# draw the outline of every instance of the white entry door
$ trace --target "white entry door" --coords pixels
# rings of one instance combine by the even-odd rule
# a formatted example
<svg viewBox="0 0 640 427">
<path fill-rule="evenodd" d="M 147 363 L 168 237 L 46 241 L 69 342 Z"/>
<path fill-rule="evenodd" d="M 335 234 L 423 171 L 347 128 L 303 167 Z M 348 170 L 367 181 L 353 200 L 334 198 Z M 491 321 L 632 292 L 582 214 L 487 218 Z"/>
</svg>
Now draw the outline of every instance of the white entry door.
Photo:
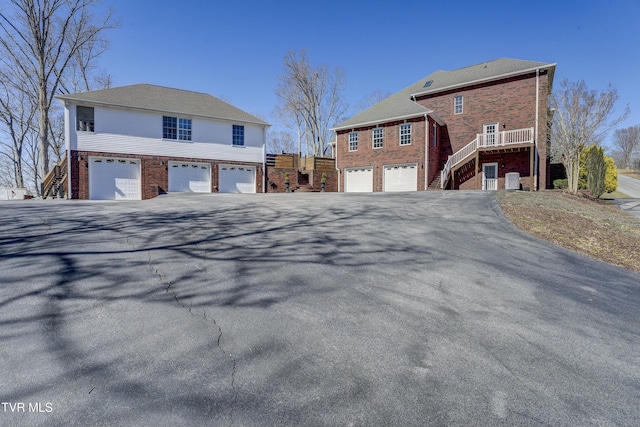
<svg viewBox="0 0 640 427">
<path fill-rule="evenodd" d="M 219 165 L 219 192 L 224 193 L 256 193 L 256 168 L 252 166 L 232 165 Z"/>
<path fill-rule="evenodd" d="M 489 123 L 483 125 L 484 141 L 486 146 L 492 146 L 497 144 L 497 139 L 498 123 Z"/>
<path fill-rule="evenodd" d="M 482 190 L 497 190 L 498 184 L 497 186 L 498 180 L 498 163 L 484 163 L 482 167 L 483 174 L 482 185 Z"/>
<path fill-rule="evenodd" d="M 353 168 L 345 170 L 345 192 L 373 192 L 373 169 L 370 167 L 364 167 L 362 168 Z"/>
<path fill-rule="evenodd" d="M 89 195 L 90 199 L 99 200 L 141 200 L 141 195 L 140 160 L 136 159 L 124 159 L 100 157 L 89 157 Z"/>
<path fill-rule="evenodd" d="M 384 166 L 384 192 L 410 191 L 417 191 L 417 185 L 418 169 L 416 164 L 408 164 L 404 165 L 396 165 Z"/>
<path fill-rule="evenodd" d="M 210 164 L 206 163 L 180 162 L 176 161 L 169 161 L 168 166 L 168 192 L 196 192 L 211 193 L 211 173 Z"/>
</svg>

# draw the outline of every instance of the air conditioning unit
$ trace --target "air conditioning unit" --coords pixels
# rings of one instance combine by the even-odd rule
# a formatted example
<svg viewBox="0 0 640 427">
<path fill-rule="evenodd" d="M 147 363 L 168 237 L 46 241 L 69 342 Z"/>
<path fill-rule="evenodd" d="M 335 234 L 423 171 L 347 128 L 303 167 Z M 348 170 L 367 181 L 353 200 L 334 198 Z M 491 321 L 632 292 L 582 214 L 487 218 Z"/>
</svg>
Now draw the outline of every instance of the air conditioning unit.
<svg viewBox="0 0 640 427">
<path fill-rule="evenodd" d="M 505 189 L 508 190 L 519 190 L 520 188 L 520 176 L 519 172 L 510 172 L 505 174 Z"/>
</svg>

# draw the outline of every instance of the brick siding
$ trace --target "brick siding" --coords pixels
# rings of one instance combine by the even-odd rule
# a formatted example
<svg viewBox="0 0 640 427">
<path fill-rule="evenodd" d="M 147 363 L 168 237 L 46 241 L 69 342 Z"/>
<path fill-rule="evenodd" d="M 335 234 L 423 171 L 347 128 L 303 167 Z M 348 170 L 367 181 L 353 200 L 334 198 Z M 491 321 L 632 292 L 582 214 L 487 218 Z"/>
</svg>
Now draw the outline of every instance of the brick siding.
<svg viewBox="0 0 640 427">
<path fill-rule="evenodd" d="M 189 158 L 124 154 L 82 151 L 72 151 L 70 156 L 71 162 L 71 191 L 70 198 L 75 199 L 89 199 L 89 156 L 139 159 L 141 163 L 141 181 L 142 199 L 150 199 L 168 191 L 168 161 L 207 163 L 211 165 L 211 192 L 217 192 L 219 187 L 218 178 L 218 165 L 224 164 L 252 166 L 256 167 L 256 192 L 262 192 L 262 173 L 263 167 L 262 163 L 257 163 Z"/>
</svg>

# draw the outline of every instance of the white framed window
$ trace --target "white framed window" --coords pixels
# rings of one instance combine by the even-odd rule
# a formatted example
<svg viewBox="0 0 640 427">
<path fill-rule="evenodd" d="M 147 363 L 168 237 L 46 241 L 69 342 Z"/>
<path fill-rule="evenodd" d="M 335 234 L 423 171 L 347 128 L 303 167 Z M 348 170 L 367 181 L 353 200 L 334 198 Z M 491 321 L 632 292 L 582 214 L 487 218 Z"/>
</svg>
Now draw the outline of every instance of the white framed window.
<svg viewBox="0 0 640 427">
<path fill-rule="evenodd" d="M 244 126 L 242 125 L 233 125 L 232 145 L 235 146 L 244 146 Z"/>
<path fill-rule="evenodd" d="M 77 126 L 77 131 L 83 131 L 94 132 L 94 108 L 92 107 L 76 106 Z"/>
<path fill-rule="evenodd" d="M 400 134 L 399 143 L 401 146 L 404 145 L 410 145 L 411 143 L 411 123 L 405 123 L 400 125 L 400 131 L 399 129 Z"/>
<path fill-rule="evenodd" d="M 463 95 L 459 95 L 454 97 L 454 114 L 462 114 L 463 112 Z"/>
<path fill-rule="evenodd" d="M 349 135 L 348 146 L 348 150 L 351 151 L 357 151 L 358 145 L 358 132 L 350 132 Z"/>
<path fill-rule="evenodd" d="M 163 139 L 171 139 L 183 141 L 192 141 L 192 120 L 190 119 L 180 118 L 167 116 L 163 116 Z"/>
<path fill-rule="evenodd" d="M 372 130 L 373 149 L 379 148 L 383 148 L 384 141 L 383 140 L 383 128 L 376 128 Z"/>
</svg>

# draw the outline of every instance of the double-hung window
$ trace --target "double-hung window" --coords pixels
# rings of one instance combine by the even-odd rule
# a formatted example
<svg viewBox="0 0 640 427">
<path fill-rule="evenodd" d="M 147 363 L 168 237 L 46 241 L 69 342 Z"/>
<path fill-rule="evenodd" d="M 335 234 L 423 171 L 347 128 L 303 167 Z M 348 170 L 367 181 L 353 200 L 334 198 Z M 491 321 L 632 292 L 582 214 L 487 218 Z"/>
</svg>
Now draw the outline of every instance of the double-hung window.
<svg viewBox="0 0 640 427">
<path fill-rule="evenodd" d="M 463 112 L 463 95 L 459 95 L 454 97 L 454 114 L 462 114 Z"/>
<path fill-rule="evenodd" d="M 178 139 L 185 141 L 191 141 L 192 137 L 192 123 L 191 119 L 178 118 Z"/>
<path fill-rule="evenodd" d="M 244 126 L 242 125 L 233 125 L 232 136 L 232 145 L 235 146 L 243 146 L 245 145 L 244 138 Z"/>
<path fill-rule="evenodd" d="M 77 131 L 83 131 L 94 132 L 94 108 L 92 107 L 76 106 L 77 126 Z"/>
<path fill-rule="evenodd" d="M 192 141 L 192 120 L 190 119 L 180 118 L 167 116 L 163 116 L 163 139 L 171 139 L 183 141 Z"/>
<path fill-rule="evenodd" d="M 410 145 L 411 143 L 411 125 L 410 123 L 400 124 L 400 140 L 399 144 L 402 146 L 403 145 Z"/>
<path fill-rule="evenodd" d="M 383 129 L 381 128 L 374 128 L 372 134 L 373 144 L 373 148 L 383 148 Z"/>
<path fill-rule="evenodd" d="M 348 146 L 348 150 L 351 151 L 357 151 L 358 145 L 358 132 L 350 132 L 349 135 Z"/>
</svg>

